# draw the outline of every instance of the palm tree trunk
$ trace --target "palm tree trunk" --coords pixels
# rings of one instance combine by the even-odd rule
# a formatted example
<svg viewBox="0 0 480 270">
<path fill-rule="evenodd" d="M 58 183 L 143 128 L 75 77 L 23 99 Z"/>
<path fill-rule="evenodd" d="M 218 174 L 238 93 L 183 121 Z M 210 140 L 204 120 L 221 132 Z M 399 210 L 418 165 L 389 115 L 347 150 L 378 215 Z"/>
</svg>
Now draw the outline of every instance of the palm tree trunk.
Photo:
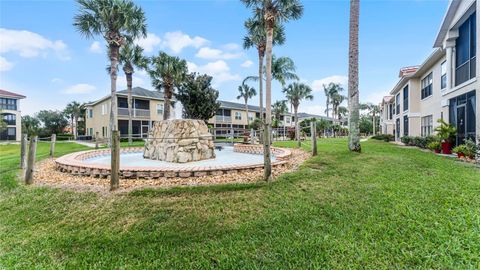
<svg viewBox="0 0 480 270">
<path fill-rule="evenodd" d="M 270 140 L 271 118 L 271 89 L 272 73 L 271 75 L 272 63 L 273 29 L 274 23 L 267 24 L 266 53 L 266 100 L 265 104 L 266 112 L 264 139 L 264 179 L 267 181 L 271 179 L 272 175 L 271 161 L 270 154 L 271 156 L 270 147 Z"/>
<path fill-rule="evenodd" d="M 372 120 L 373 126 L 373 135 L 376 135 L 376 131 L 375 122 L 376 122 L 375 117 L 375 111 L 373 111 L 373 122 Z"/>
<path fill-rule="evenodd" d="M 245 107 L 246 111 L 247 123 L 247 130 L 249 127 L 249 118 L 248 103 L 248 98 L 245 98 Z"/>
<path fill-rule="evenodd" d="M 262 124 L 264 119 L 263 114 L 263 69 L 264 55 L 264 51 L 263 51 L 259 49 L 258 51 L 259 65 L 258 69 L 259 83 L 259 98 L 260 118 Z"/>
<path fill-rule="evenodd" d="M 132 79 L 132 73 L 126 73 L 127 88 L 127 92 L 128 114 L 128 145 L 132 145 L 132 134 L 133 130 L 132 123 Z"/>
<path fill-rule="evenodd" d="M 117 117 L 117 103 L 116 88 L 117 74 L 118 60 L 119 50 L 119 46 L 113 43 L 112 42 L 109 46 L 110 54 L 109 52 L 110 58 L 110 67 L 111 89 L 111 95 L 110 118 L 110 128 L 111 134 L 114 134 L 111 132 L 117 130 L 117 125 L 116 121 Z"/>
<path fill-rule="evenodd" d="M 73 126 L 73 130 L 74 140 L 76 140 L 78 136 L 78 115 L 75 115 L 74 117 Z"/>
<path fill-rule="evenodd" d="M 297 121 L 295 121 L 295 136 L 298 143 L 298 147 L 300 148 L 301 147 L 300 132 L 299 124 L 297 116 L 298 114 L 298 105 L 294 106 L 294 114 L 295 118 Z"/>
<path fill-rule="evenodd" d="M 168 120 L 170 117 L 170 107 L 173 90 L 172 91 L 173 86 L 169 85 L 166 85 L 165 89 L 164 98 L 165 96 L 164 105 L 164 111 L 163 120 Z"/>
<path fill-rule="evenodd" d="M 74 115 L 73 114 L 70 116 L 71 120 L 70 118 L 71 124 L 71 134 L 74 135 Z"/>
<path fill-rule="evenodd" d="M 359 133 L 359 106 L 358 77 L 358 45 L 359 23 L 359 0 L 350 0 L 350 16 L 349 39 L 349 67 L 348 90 L 349 121 L 349 151 L 361 152 L 361 149 Z"/>
<path fill-rule="evenodd" d="M 329 103 L 330 103 L 328 95 L 327 94 L 326 101 L 326 113 L 327 119 L 329 116 Z"/>
</svg>

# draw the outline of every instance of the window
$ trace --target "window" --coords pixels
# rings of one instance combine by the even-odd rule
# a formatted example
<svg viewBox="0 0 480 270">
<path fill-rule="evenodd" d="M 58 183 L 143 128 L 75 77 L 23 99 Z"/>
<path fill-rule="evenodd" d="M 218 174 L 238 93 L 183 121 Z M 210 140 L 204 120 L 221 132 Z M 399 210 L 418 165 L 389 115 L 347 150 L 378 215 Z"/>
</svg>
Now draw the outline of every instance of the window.
<svg viewBox="0 0 480 270">
<path fill-rule="evenodd" d="M 89 109 L 88 111 L 89 113 L 89 118 L 93 118 L 93 109 Z"/>
<path fill-rule="evenodd" d="M 441 65 L 441 89 L 445 89 L 447 86 L 447 72 L 446 61 L 444 61 Z"/>
<path fill-rule="evenodd" d="M 255 114 L 256 113 L 253 113 L 249 112 L 248 117 L 249 121 L 250 121 L 254 120 Z"/>
<path fill-rule="evenodd" d="M 291 123 L 291 118 L 289 117 L 285 117 L 285 121 L 288 125 L 289 124 Z"/>
<path fill-rule="evenodd" d="M 242 119 L 241 114 L 241 112 L 235 112 L 235 120 L 241 120 Z"/>
<path fill-rule="evenodd" d="M 17 100 L 13 99 L 5 98 L 0 98 L 0 109 L 5 110 L 17 110 Z"/>
<path fill-rule="evenodd" d="M 407 115 L 406 114 L 403 118 L 404 132 L 403 131 L 404 136 L 408 136 L 409 132 L 409 120 Z"/>
<path fill-rule="evenodd" d="M 431 73 L 425 77 L 421 82 L 421 99 L 424 99 L 432 95 L 433 74 L 433 73 Z"/>
<path fill-rule="evenodd" d="M 404 87 L 403 92 L 403 111 L 407 111 L 409 108 L 409 103 L 408 99 L 409 95 L 409 91 L 407 90 L 409 90 L 408 85 Z"/>
<path fill-rule="evenodd" d="M 107 104 L 102 104 L 102 115 L 105 115 L 107 111 Z"/>
<path fill-rule="evenodd" d="M 396 96 L 396 107 L 395 111 L 397 115 L 400 113 L 400 94 L 399 92 Z"/>
<path fill-rule="evenodd" d="M 164 104 L 157 104 L 157 114 L 159 115 L 163 115 L 164 109 Z"/>
<path fill-rule="evenodd" d="M 16 116 L 13 114 L 5 113 L 7 114 L 2 114 L 3 121 L 8 125 L 16 125 Z"/>
<path fill-rule="evenodd" d="M 475 77 L 476 69 L 476 13 L 473 13 L 459 28 L 459 36 L 456 40 L 456 45 L 455 49 L 456 54 L 455 69 L 455 85 L 458 85 L 471 79 Z"/>
<path fill-rule="evenodd" d="M 432 134 L 433 128 L 433 117 L 434 116 L 430 115 L 421 118 L 421 136 L 428 136 Z"/>
<path fill-rule="evenodd" d="M 391 104 L 388 104 L 388 111 L 389 109 L 388 114 L 388 119 L 391 120 L 393 119 L 394 109 L 393 104 L 389 103 Z"/>
<path fill-rule="evenodd" d="M 90 134 L 88 135 L 93 136 L 93 128 L 89 128 L 89 132 Z"/>
</svg>

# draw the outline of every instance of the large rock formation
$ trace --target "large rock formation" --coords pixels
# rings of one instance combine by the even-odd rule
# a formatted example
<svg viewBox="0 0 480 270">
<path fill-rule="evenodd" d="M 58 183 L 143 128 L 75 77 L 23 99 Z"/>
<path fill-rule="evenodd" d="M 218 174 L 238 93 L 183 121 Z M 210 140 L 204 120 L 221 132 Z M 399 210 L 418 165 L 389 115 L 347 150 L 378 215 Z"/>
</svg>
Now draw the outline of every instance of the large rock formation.
<svg viewBox="0 0 480 270">
<path fill-rule="evenodd" d="M 145 144 L 144 154 L 144 158 L 172 162 L 182 163 L 207 159 L 215 158 L 214 145 L 212 136 L 208 131 L 207 125 L 202 120 L 184 119 L 179 120 L 167 120 L 155 122 L 149 134 L 148 139 Z"/>
</svg>

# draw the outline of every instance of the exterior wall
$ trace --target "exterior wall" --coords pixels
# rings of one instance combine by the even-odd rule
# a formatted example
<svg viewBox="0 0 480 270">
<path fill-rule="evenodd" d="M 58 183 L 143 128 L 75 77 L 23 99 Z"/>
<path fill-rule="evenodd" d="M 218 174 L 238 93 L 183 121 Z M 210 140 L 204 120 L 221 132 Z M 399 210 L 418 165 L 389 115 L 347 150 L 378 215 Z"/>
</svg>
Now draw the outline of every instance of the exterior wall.
<svg viewBox="0 0 480 270">
<path fill-rule="evenodd" d="M 86 106 L 86 133 L 87 135 L 95 137 L 98 131 L 99 138 L 109 137 L 109 130 L 110 104 L 110 99 L 107 99 L 93 106 Z M 107 127 L 105 137 L 102 133 L 102 128 L 104 128 Z M 93 117 L 90 119 L 89 110 L 93 110 Z M 102 106 L 106 106 L 105 114 L 102 114 Z"/>
<path fill-rule="evenodd" d="M 7 125 L 7 128 L 10 128 L 15 127 L 15 140 L 17 141 L 21 141 L 22 131 L 21 115 L 20 104 L 20 99 L 18 99 L 10 97 L 5 97 L 11 99 L 16 99 L 17 105 L 17 110 L 15 110 L 1 109 L 1 113 L 4 114 L 11 114 L 15 115 L 15 125 Z"/>
</svg>

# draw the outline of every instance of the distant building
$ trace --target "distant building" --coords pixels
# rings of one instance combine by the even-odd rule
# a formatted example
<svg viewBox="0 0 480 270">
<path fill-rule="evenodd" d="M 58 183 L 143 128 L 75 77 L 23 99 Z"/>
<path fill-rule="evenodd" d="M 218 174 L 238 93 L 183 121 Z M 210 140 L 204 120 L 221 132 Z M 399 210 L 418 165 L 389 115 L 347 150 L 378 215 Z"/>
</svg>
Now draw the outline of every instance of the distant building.
<svg viewBox="0 0 480 270">
<path fill-rule="evenodd" d="M 0 141 L 21 141 L 21 132 L 22 126 L 21 121 L 20 100 L 26 98 L 25 96 L 4 90 L 0 90 L 0 113 L 3 120 L 8 126 L 4 129 L 0 130 Z"/>
</svg>

